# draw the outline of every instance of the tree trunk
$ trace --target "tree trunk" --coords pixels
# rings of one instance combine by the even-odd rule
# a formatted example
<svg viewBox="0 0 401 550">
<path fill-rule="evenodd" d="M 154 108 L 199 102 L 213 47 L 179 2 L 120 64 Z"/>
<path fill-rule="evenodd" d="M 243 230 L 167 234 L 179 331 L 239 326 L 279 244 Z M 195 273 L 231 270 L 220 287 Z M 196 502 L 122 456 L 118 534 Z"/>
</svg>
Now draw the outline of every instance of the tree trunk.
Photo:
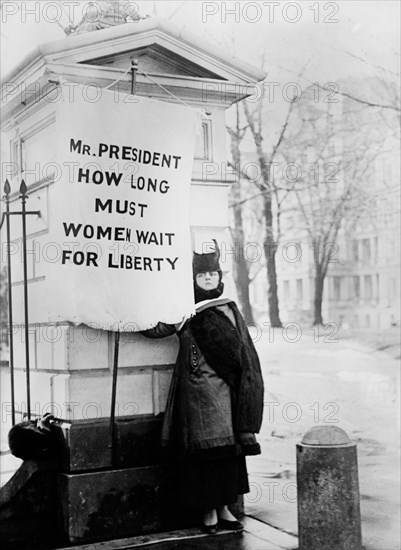
<svg viewBox="0 0 401 550">
<path fill-rule="evenodd" d="M 250 282 L 249 273 L 249 266 L 244 255 L 244 248 L 245 242 L 241 204 L 233 207 L 234 213 L 234 227 L 232 232 L 235 252 L 233 260 L 233 272 L 241 308 L 246 324 L 254 324 L 254 319 L 252 309 L 250 302 L 249 289 Z M 239 180 L 233 184 L 231 195 L 234 202 L 240 201 Z"/>
<path fill-rule="evenodd" d="M 277 282 L 276 261 L 276 255 L 277 245 L 274 240 L 273 225 L 273 217 L 271 195 L 270 193 L 266 193 L 264 199 L 264 211 L 266 234 L 264 245 L 264 251 L 266 259 L 267 267 L 268 293 L 269 316 L 271 326 L 276 327 L 281 327 L 282 325 L 279 315 L 278 290 Z"/>
<path fill-rule="evenodd" d="M 254 320 L 252 308 L 250 303 L 249 286 L 249 279 L 248 268 L 246 264 L 246 260 L 244 259 L 243 248 L 242 246 L 239 261 L 235 263 L 235 277 L 238 295 L 242 311 L 245 321 L 249 325 L 254 324 Z"/>
<path fill-rule="evenodd" d="M 313 325 L 323 325 L 322 309 L 322 305 L 323 295 L 324 288 L 325 274 L 320 265 L 316 263 L 315 268 L 315 277 L 314 300 L 314 318 Z"/>
<path fill-rule="evenodd" d="M 250 282 L 249 273 L 249 265 L 246 260 L 244 254 L 245 236 L 242 211 L 241 198 L 241 156 L 239 147 L 240 143 L 239 114 L 237 105 L 237 124 L 236 133 L 231 132 L 231 150 L 234 164 L 238 176 L 231 188 L 231 198 L 233 202 L 234 226 L 232 233 L 235 253 L 233 263 L 233 272 L 241 308 L 245 321 L 249 325 L 254 324 L 254 319 L 252 309 L 250 302 L 249 289 Z"/>
</svg>

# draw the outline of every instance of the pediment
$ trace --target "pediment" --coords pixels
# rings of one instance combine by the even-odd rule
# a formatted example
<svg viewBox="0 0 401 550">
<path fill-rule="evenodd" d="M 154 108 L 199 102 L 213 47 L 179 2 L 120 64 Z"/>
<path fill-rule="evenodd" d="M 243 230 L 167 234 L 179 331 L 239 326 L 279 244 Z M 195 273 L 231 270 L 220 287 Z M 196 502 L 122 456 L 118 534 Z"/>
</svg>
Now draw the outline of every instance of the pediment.
<svg viewBox="0 0 401 550">
<path fill-rule="evenodd" d="M 126 51 L 83 60 L 81 63 L 112 68 L 125 69 L 130 68 L 132 59 L 137 59 L 139 71 L 156 74 L 163 74 L 215 79 L 222 79 L 221 76 L 196 63 L 185 58 L 158 44 L 152 44 L 148 46 L 136 48 Z"/>
<path fill-rule="evenodd" d="M 266 76 L 262 71 L 243 61 L 238 60 L 206 40 L 199 39 L 167 22 L 156 19 L 146 19 L 135 23 L 128 23 L 114 27 L 80 34 L 55 42 L 42 45 L 40 49 L 46 61 L 51 63 L 86 64 L 99 67 L 120 69 L 130 67 L 132 58 L 138 58 L 140 72 L 142 64 L 145 72 L 228 81 L 247 84 L 260 81 Z"/>
</svg>

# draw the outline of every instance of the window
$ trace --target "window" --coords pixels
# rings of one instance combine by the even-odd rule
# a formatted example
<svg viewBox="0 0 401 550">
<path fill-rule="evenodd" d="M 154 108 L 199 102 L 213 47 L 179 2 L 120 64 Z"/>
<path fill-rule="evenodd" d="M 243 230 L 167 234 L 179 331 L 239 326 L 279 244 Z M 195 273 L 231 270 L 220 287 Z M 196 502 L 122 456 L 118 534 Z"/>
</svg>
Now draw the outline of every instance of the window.
<svg viewBox="0 0 401 550">
<path fill-rule="evenodd" d="M 196 138 L 195 149 L 195 159 L 204 160 L 212 160 L 211 149 L 211 121 L 209 120 L 202 121 L 200 135 Z"/>
<path fill-rule="evenodd" d="M 288 300 L 290 296 L 290 289 L 289 282 L 288 280 L 284 280 L 283 283 L 283 288 L 284 300 Z"/>
<path fill-rule="evenodd" d="M 352 258 L 353 260 L 358 261 L 359 259 L 358 240 L 353 240 L 352 243 Z"/>
<path fill-rule="evenodd" d="M 338 276 L 334 276 L 333 279 L 334 300 L 341 300 L 341 287 L 342 277 Z"/>
<path fill-rule="evenodd" d="M 390 238 L 392 237 L 388 238 L 387 243 L 388 248 L 387 251 L 387 263 L 393 263 L 394 258 L 397 256 L 394 238 Z"/>
<path fill-rule="evenodd" d="M 391 278 L 388 290 L 388 296 L 390 300 L 395 300 L 397 295 L 397 282 L 395 278 Z"/>
<path fill-rule="evenodd" d="M 302 279 L 297 279 L 296 282 L 296 300 L 298 301 L 302 301 L 303 299 L 303 283 Z"/>
<path fill-rule="evenodd" d="M 353 294 L 355 298 L 359 299 L 360 297 L 360 277 L 358 276 L 353 276 Z"/>
<path fill-rule="evenodd" d="M 379 301 L 380 297 L 380 275 L 378 274 L 376 274 L 376 297 Z"/>
<path fill-rule="evenodd" d="M 378 261 L 379 257 L 379 242 L 378 237 L 374 237 L 374 260 L 377 261 Z"/>
<path fill-rule="evenodd" d="M 372 297 L 372 276 L 370 275 L 365 275 L 364 278 L 364 288 L 365 286 L 364 293 L 364 297 L 367 299 L 371 299 Z"/>
<path fill-rule="evenodd" d="M 371 258 L 371 254 L 370 239 L 363 239 L 362 242 L 362 258 L 363 262 L 369 262 Z"/>
</svg>

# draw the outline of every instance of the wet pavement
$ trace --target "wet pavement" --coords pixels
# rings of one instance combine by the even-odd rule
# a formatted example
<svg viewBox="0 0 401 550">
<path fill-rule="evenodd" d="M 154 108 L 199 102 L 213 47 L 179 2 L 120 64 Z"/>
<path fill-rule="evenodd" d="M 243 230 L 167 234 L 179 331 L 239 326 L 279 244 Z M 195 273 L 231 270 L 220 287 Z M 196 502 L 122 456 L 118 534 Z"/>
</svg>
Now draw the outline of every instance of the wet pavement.
<svg viewBox="0 0 401 550">
<path fill-rule="evenodd" d="M 303 335 L 294 343 L 286 342 L 279 330 L 272 341 L 264 332 L 256 343 L 262 362 L 266 387 L 264 420 L 261 435 L 262 455 L 248 458 L 248 466 L 251 479 L 251 493 L 245 497 L 246 513 L 290 533 L 297 534 L 297 524 L 295 446 L 308 429 L 318 424 L 334 425 L 343 428 L 352 440 L 357 442 L 363 543 L 366 550 L 401 550 L 400 525 L 400 362 L 386 354 L 338 335 L 339 342 L 315 341 L 312 333 Z M 288 337 L 296 339 L 297 334 L 288 333 Z"/>
<path fill-rule="evenodd" d="M 147 535 L 126 539 L 66 548 L 61 550 L 132 550 L 149 547 L 155 550 L 169 550 L 174 549 L 187 550 L 295 550 L 298 546 L 297 538 L 293 537 L 255 519 L 247 517 L 241 519 L 245 529 L 241 532 L 218 531 L 216 535 L 207 535 L 197 528 L 152 535 Z"/>
</svg>

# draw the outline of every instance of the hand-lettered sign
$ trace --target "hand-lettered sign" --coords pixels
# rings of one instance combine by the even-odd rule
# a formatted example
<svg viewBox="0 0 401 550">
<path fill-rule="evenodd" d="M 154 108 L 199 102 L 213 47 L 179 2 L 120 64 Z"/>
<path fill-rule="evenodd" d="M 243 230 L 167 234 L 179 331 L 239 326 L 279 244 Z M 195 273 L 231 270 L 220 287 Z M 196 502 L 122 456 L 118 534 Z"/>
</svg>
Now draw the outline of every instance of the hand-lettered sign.
<svg viewBox="0 0 401 550">
<path fill-rule="evenodd" d="M 135 331 L 150 328 L 160 321 L 175 323 L 193 311 L 193 296 L 189 223 L 189 197 L 195 142 L 198 124 L 198 113 L 193 109 L 140 97 L 127 102 L 105 90 L 98 102 L 91 103 L 77 97 L 70 104 L 67 97 L 58 105 L 56 116 L 58 160 L 61 175 L 50 189 L 50 237 L 59 247 L 60 253 L 47 269 L 51 303 L 49 307 L 50 320 L 89 324 L 107 330 Z"/>
</svg>

